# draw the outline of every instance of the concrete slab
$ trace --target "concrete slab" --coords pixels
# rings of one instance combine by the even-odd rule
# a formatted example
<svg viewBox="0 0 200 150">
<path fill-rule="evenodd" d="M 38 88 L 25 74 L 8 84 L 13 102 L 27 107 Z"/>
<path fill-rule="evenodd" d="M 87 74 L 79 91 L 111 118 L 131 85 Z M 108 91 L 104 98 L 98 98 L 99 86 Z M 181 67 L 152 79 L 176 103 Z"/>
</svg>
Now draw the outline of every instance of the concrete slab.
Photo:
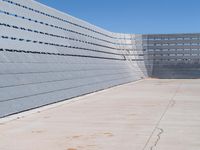
<svg viewBox="0 0 200 150">
<path fill-rule="evenodd" d="M 127 84 L 109 89 L 82 97 L 72 103 L 63 103 L 54 107 L 40 111 L 18 119 L 13 121 L 1 122 L 0 127 L 0 150 L 83 150 L 153 150 L 157 149 L 162 150 L 200 150 L 200 102 L 200 80 L 166 80 L 148 79 L 140 82 Z"/>
</svg>

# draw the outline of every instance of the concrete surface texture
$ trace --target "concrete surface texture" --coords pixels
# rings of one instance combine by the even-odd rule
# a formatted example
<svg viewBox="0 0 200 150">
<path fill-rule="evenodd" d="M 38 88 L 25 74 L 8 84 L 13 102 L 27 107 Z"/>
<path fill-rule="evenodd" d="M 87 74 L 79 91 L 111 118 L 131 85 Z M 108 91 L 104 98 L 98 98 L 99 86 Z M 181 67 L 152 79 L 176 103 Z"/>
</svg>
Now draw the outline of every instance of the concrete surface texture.
<svg viewBox="0 0 200 150">
<path fill-rule="evenodd" d="M 63 150 L 200 150 L 200 95 L 200 80 L 169 80 L 147 79 L 142 81 L 128 84 L 116 87 L 85 96 L 81 97 L 78 101 L 73 101 L 70 103 L 60 105 L 54 108 L 49 109 L 11 121 L 5 122 L 2 121 L 0 125 L 0 150 Z"/>
</svg>

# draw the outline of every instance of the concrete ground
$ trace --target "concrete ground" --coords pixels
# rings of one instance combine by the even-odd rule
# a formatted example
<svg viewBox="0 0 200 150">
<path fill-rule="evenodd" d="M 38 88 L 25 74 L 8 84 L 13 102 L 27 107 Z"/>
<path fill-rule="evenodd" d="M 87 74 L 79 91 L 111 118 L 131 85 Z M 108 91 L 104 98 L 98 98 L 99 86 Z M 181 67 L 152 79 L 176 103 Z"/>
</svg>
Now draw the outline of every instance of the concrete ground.
<svg viewBox="0 0 200 150">
<path fill-rule="evenodd" d="M 128 84 L 116 87 L 92 94 L 67 102 L 61 103 L 55 107 L 45 109 L 36 113 L 30 114 L 12 121 L 1 121 L 0 126 L 0 150 L 200 150 L 200 80 L 168 80 L 148 79 L 142 81 Z"/>
</svg>

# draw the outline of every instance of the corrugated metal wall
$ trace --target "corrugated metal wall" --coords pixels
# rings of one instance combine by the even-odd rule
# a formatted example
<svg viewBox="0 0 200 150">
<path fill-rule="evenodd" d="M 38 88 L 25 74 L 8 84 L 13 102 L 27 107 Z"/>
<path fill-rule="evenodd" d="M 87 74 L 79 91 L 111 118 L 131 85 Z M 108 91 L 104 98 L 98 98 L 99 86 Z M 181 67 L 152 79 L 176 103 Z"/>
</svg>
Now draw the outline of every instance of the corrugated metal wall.
<svg viewBox="0 0 200 150">
<path fill-rule="evenodd" d="M 142 35 L 113 33 L 100 28 L 81 20 L 53 9 L 31 0 L 0 0 L 0 117 L 1 117 L 68 99 L 110 87 L 138 80 L 150 76 L 161 78 L 200 78 L 200 34 L 168 34 Z"/>
<path fill-rule="evenodd" d="M 146 45 L 143 45 L 144 48 L 148 49 L 148 58 L 150 62 L 150 59 L 153 65 L 153 71 L 152 75 L 153 77 L 162 78 L 200 78 L 200 34 L 196 33 L 192 33 L 194 34 L 161 34 L 143 35 L 143 39 L 144 43 L 146 40 Z"/>
<path fill-rule="evenodd" d="M 141 79 L 148 75 L 145 67 L 143 49 L 135 47 L 135 39 L 138 35 L 117 34 L 104 30 L 88 23 L 43 5 L 31 0 L 0 0 L 0 89 L 0 118 L 12 114 L 49 104 L 103 89 Z"/>
</svg>

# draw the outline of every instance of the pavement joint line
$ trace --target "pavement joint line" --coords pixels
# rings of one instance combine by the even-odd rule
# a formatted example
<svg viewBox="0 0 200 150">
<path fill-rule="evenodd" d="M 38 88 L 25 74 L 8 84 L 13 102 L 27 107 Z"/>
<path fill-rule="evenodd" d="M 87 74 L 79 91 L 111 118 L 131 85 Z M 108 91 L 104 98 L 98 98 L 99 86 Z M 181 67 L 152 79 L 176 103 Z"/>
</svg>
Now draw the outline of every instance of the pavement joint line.
<svg viewBox="0 0 200 150">
<path fill-rule="evenodd" d="M 159 125 L 162 120 L 169 109 L 172 103 L 176 102 L 175 101 L 174 99 L 181 87 L 182 83 L 180 83 L 177 87 L 176 91 L 174 93 L 169 101 L 167 106 L 166 107 L 160 118 L 156 124 L 155 127 L 149 137 L 142 150 L 145 150 L 150 141 L 154 134 L 157 129 L 162 129 L 158 127 L 160 126 Z M 159 138 L 158 142 L 160 140 Z M 150 150 L 152 150 L 151 147 Z M 162 130 L 164 131 L 163 128 Z M 157 142 L 156 145 L 158 144 Z"/>
</svg>

